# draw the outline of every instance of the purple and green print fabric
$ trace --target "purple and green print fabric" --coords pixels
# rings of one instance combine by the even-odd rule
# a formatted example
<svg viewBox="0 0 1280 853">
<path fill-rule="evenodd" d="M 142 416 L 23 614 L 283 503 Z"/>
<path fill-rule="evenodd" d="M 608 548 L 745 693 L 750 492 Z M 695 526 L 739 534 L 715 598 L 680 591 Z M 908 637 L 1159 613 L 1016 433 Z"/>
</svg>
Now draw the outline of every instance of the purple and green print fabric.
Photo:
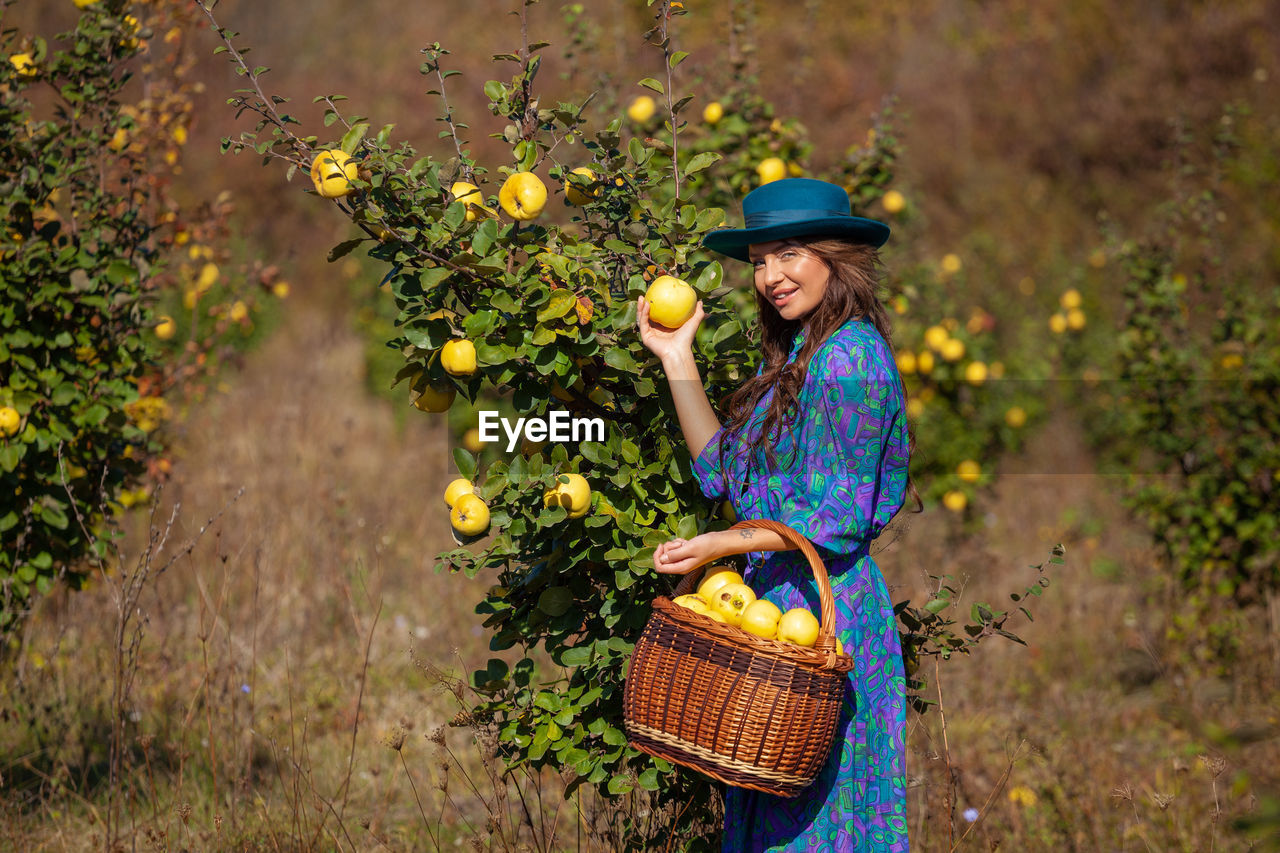
<svg viewBox="0 0 1280 853">
<path fill-rule="evenodd" d="M 776 520 L 802 533 L 819 548 L 834 594 L 838 637 L 856 663 L 846 682 L 840 720 L 832 752 L 818 779 L 805 791 L 789 800 L 731 786 L 726 793 L 724 850 L 739 853 L 763 851 L 814 851 L 853 853 L 908 850 L 905 804 L 905 676 L 892 604 L 882 574 L 869 554 L 869 545 L 904 504 L 909 456 L 904 394 L 891 350 L 872 324 L 864 319 L 847 322 L 817 350 L 807 369 L 796 420 L 782 431 L 775 445 L 776 468 L 763 453 L 749 451 L 753 423 L 756 431 L 771 396 L 764 397 L 743 437 L 718 432 L 692 466 L 707 498 L 730 500 L 739 518 Z M 744 579 L 759 594 L 784 610 L 798 606 L 819 613 L 818 591 L 808 564 L 799 551 L 750 553 Z"/>
</svg>

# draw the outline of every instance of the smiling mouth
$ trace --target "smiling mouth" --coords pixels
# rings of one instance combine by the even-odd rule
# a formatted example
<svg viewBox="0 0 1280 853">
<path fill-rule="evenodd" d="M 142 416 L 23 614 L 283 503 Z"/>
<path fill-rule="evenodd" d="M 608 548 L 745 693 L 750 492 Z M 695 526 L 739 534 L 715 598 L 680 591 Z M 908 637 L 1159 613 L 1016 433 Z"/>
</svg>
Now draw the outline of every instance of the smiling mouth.
<svg viewBox="0 0 1280 853">
<path fill-rule="evenodd" d="M 781 307 L 789 302 L 797 293 L 796 289 L 785 291 L 774 291 L 769 297 L 770 301 L 777 307 Z"/>
</svg>

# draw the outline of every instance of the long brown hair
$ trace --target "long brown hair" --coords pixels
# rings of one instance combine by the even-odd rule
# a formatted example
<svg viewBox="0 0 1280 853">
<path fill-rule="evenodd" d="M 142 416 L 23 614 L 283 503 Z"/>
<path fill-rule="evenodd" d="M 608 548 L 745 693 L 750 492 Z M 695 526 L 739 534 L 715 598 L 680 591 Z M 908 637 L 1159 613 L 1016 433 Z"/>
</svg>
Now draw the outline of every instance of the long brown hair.
<svg viewBox="0 0 1280 853">
<path fill-rule="evenodd" d="M 763 358 L 760 372 L 724 398 L 721 408 L 726 417 L 725 434 L 743 435 L 759 403 L 770 389 L 774 391 L 758 433 L 746 451 L 752 456 L 763 448 L 772 467 L 778 465 L 774 447 L 783 430 L 794 425 L 799 413 L 799 396 L 812 357 L 834 332 L 851 319 L 867 317 L 894 353 L 891 319 L 877 293 L 884 270 L 875 247 L 836 238 L 810 240 L 788 240 L 783 242 L 819 258 L 830 271 L 826 290 L 818 305 L 802 320 L 785 320 L 756 288 L 756 300 Z M 791 347 L 802 328 L 805 336 L 795 360 L 788 364 Z M 923 505 L 909 477 L 907 487 L 918 506 Z M 909 452 L 914 446 L 914 437 L 909 430 Z"/>
</svg>

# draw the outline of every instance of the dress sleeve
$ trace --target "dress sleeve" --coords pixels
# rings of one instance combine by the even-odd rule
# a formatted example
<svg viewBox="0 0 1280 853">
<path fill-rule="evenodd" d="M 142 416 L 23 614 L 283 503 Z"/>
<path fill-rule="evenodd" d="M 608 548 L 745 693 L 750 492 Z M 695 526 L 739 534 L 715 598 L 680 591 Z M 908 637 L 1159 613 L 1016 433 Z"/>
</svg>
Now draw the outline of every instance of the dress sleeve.
<svg viewBox="0 0 1280 853">
<path fill-rule="evenodd" d="M 722 427 L 717 430 L 699 456 L 693 461 L 692 470 L 705 497 L 711 500 L 723 500 L 727 495 L 727 488 L 722 456 L 721 440 L 725 429 Z"/>
<path fill-rule="evenodd" d="M 851 554 L 865 548 L 894 516 L 904 503 L 908 461 L 908 442 L 901 382 L 887 346 L 874 331 L 861 331 L 858 335 L 837 341 L 812 361 L 801 402 L 801 419 L 794 434 L 795 452 L 780 460 L 780 470 L 768 479 L 781 522 L 799 531 L 821 548 L 834 554 Z"/>
</svg>

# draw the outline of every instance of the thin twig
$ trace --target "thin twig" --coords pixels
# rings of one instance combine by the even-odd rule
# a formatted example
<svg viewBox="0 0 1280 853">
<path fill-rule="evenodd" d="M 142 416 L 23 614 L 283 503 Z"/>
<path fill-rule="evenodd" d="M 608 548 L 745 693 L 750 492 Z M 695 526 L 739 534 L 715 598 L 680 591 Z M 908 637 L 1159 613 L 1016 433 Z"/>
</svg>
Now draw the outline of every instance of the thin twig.
<svg viewBox="0 0 1280 853">
<path fill-rule="evenodd" d="M 670 0 L 664 0 L 660 13 L 663 54 L 666 77 L 665 98 L 671 125 L 672 139 L 672 150 L 671 157 L 675 196 L 678 200 L 680 196 L 680 173 L 678 163 L 678 122 L 674 107 L 672 90 L 673 84 L 673 70 L 671 60 L 672 55 L 668 25 L 671 15 L 671 5 Z"/>
<path fill-rule="evenodd" d="M 258 74 L 246 64 L 241 53 L 226 35 L 228 31 L 219 25 L 212 13 L 212 8 L 202 0 L 194 0 L 197 6 L 205 13 L 218 37 L 222 40 L 233 60 L 240 68 L 243 76 L 248 77 L 260 101 L 260 106 L 249 104 L 246 99 L 237 99 L 239 104 L 244 108 L 250 109 L 267 118 L 279 128 L 296 150 L 305 158 L 310 151 L 310 147 L 288 129 L 286 120 L 274 109 L 274 100 L 265 94 L 258 81 Z"/>
<path fill-rule="evenodd" d="M 954 776 L 951 764 L 944 703 L 941 688 L 938 657 L 934 656 L 935 686 L 938 697 L 938 709 L 940 717 L 943 743 L 943 754 L 946 766 L 947 776 L 947 785 L 944 803 L 947 818 L 948 834 L 948 847 L 953 850 L 955 845 L 954 834 L 953 806 L 954 800 Z"/>
<path fill-rule="evenodd" d="M 1025 737 L 1015 749 L 1006 766 L 1004 771 L 980 808 L 978 818 L 968 826 L 959 839 L 950 848 L 950 852 L 958 849 L 968 835 L 982 820 L 986 815 L 993 800 L 1003 789 L 1008 779 L 1022 749 L 1026 744 Z"/>
<path fill-rule="evenodd" d="M 382 602 L 380 601 L 367 634 L 361 672 L 360 685 L 352 724 L 351 739 L 346 773 L 340 789 L 341 809 L 338 816 L 340 822 L 348 801 L 349 786 L 353 771 L 360 715 L 367 679 L 372 641 L 382 610 Z"/>
<path fill-rule="evenodd" d="M 440 841 L 438 835 L 432 832 L 432 828 L 430 822 L 425 813 L 425 810 L 421 800 L 411 772 L 404 757 L 402 749 L 395 750 L 399 756 L 406 775 L 410 783 L 413 794 L 419 811 L 422 816 L 426 830 L 431 838 L 435 849 L 440 849 Z"/>
</svg>

